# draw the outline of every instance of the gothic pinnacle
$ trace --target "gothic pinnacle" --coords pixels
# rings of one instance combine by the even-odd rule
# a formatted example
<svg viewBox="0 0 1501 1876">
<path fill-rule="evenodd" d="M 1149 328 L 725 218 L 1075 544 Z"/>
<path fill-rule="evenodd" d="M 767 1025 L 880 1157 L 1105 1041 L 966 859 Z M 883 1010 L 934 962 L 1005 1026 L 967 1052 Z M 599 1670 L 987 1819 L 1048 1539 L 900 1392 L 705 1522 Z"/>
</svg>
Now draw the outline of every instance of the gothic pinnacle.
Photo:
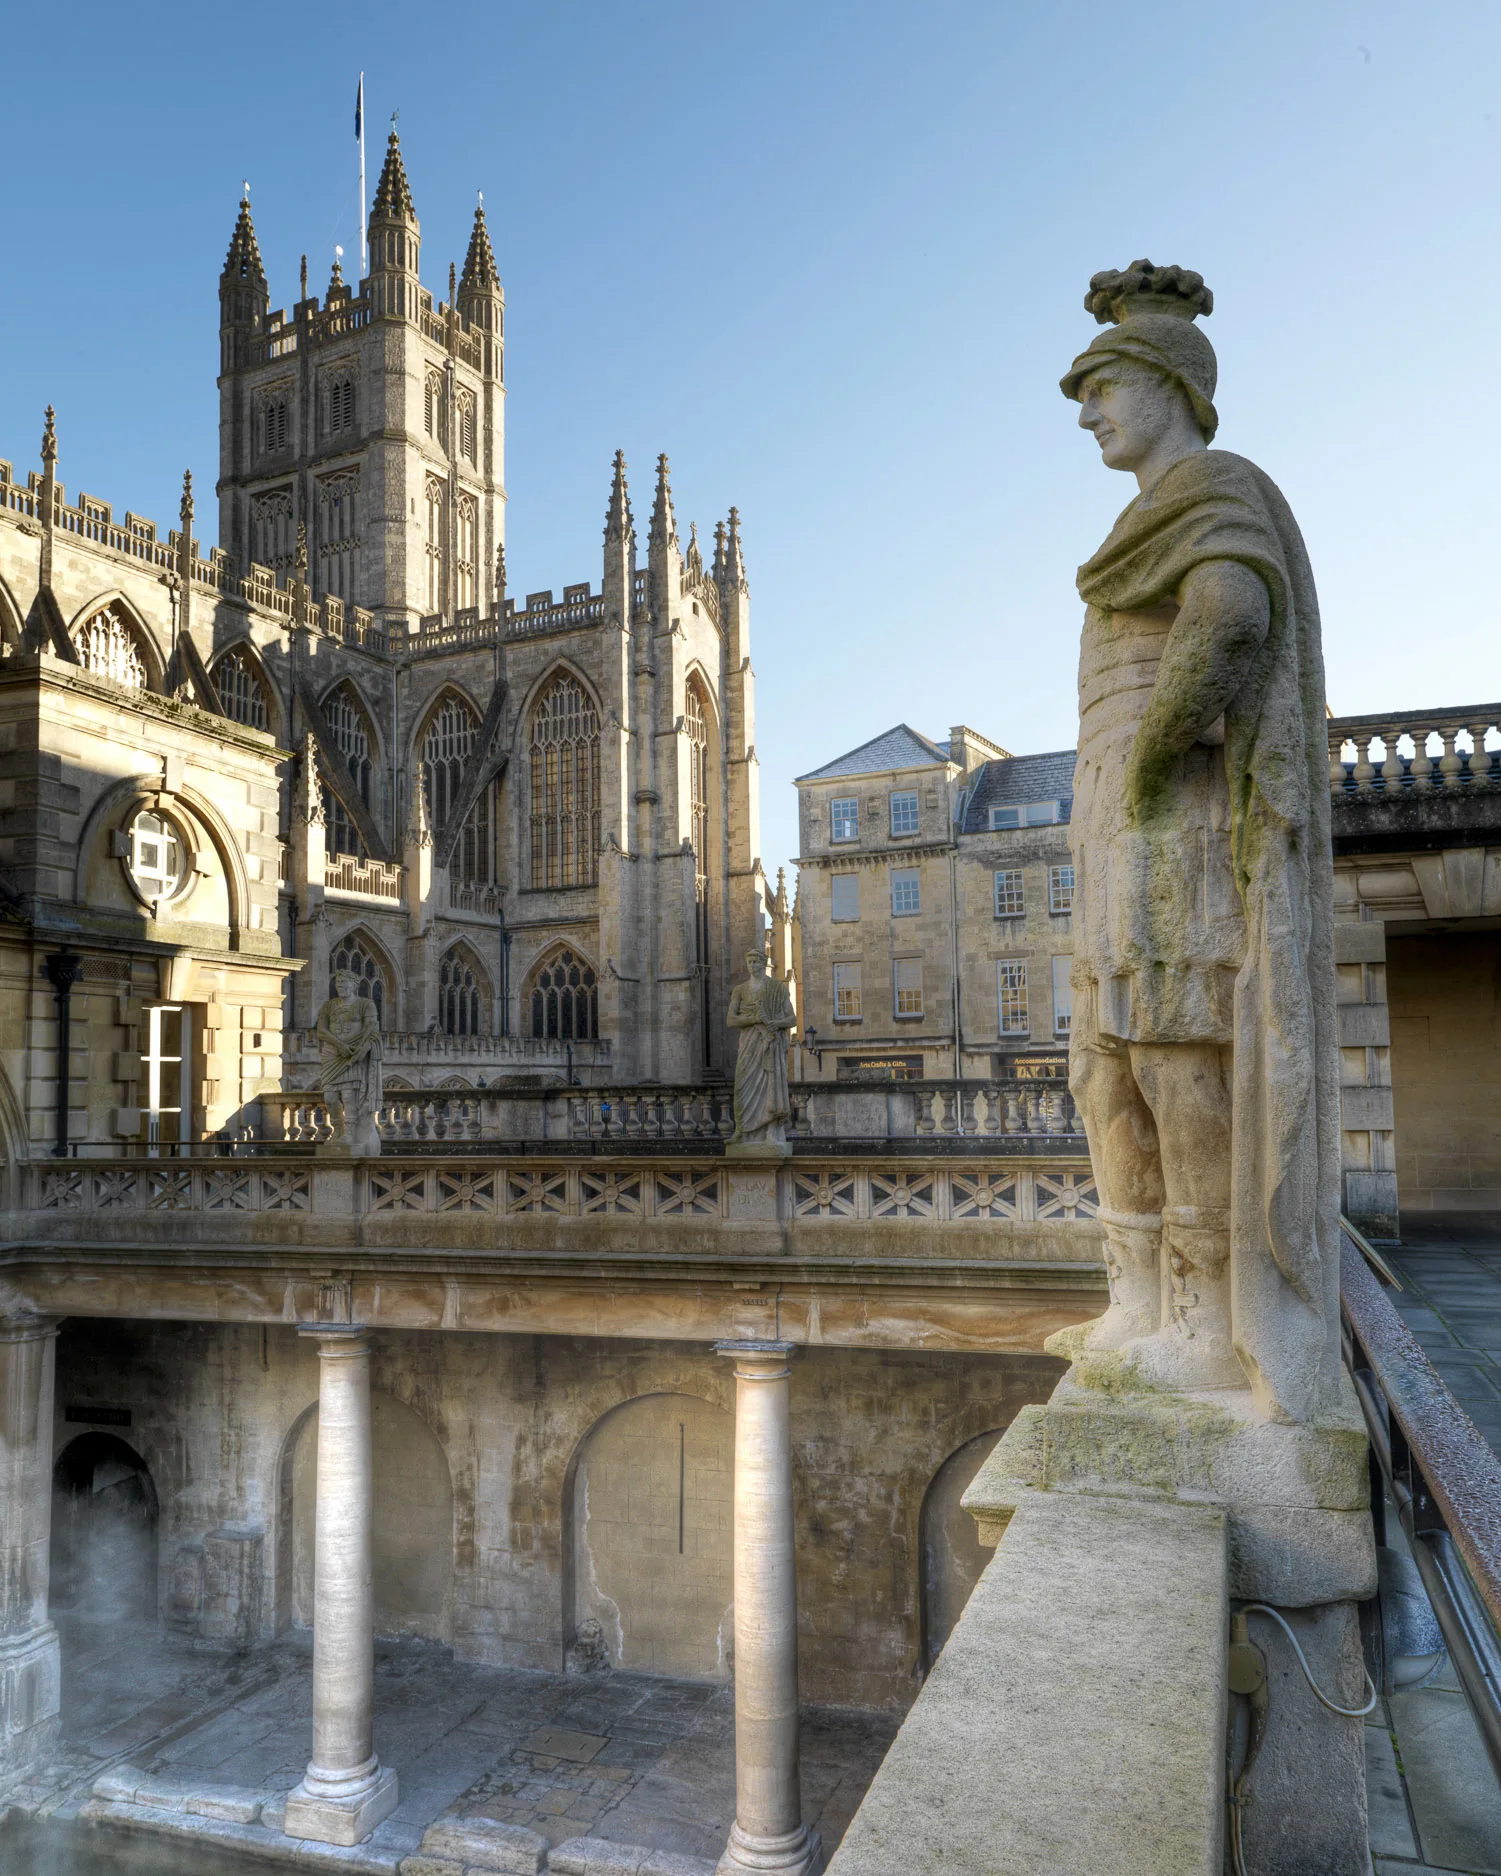
<svg viewBox="0 0 1501 1876">
<path fill-rule="evenodd" d="M 184 470 L 183 487 L 180 505 L 180 525 L 184 535 L 190 534 L 194 515 L 194 505 L 191 470 Z"/>
<path fill-rule="evenodd" d="M 481 194 L 480 202 L 476 209 L 472 231 L 460 284 L 465 290 L 498 289 L 500 283 L 498 268 L 488 232 Z"/>
<path fill-rule="evenodd" d="M 337 290 L 342 288 L 344 284 L 342 272 L 342 247 L 336 246 L 335 255 L 328 288 L 328 296 L 332 297 Z"/>
<path fill-rule="evenodd" d="M 745 589 L 747 584 L 741 549 L 738 508 L 732 506 L 729 511 L 723 582 Z"/>
<path fill-rule="evenodd" d="M 703 574 L 703 563 L 697 535 L 696 522 L 690 522 L 690 539 L 685 559 L 686 575 L 691 579 L 701 579 Z"/>
<path fill-rule="evenodd" d="M 49 404 L 45 409 L 44 432 L 41 447 L 41 459 L 44 465 L 55 465 L 58 453 L 54 408 Z"/>
<path fill-rule="evenodd" d="M 264 284 L 266 278 L 251 217 L 248 193 L 241 200 L 222 276 Z"/>
<path fill-rule="evenodd" d="M 374 200 L 372 218 L 401 219 L 416 221 L 415 209 L 404 165 L 398 136 L 393 125 L 388 138 L 388 145 Z"/>
<path fill-rule="evenodd" d="M 716 584 L 722 583 L 725 577 L 726 526 L 723 520 L 715 523 L 714 533 L 715 545 L 711 571 L 712 577 Z"/>
<path fill-rule="evenodd" d="M 656 487 L 650 527 L 650 541 L 652 545 L 678 545 L 669 479 L 670 468 L 667 456 L 664 452 L 658 458 Z"/>
<path fill-rule="evenodd" d="M 617 450 L 614 459 L 611 493 L 607 510 L 605 536 L 606 542 L 623 542 L 633 535 L 633 521 L 629 499 L 625 459 L 622 451 Z"/>
</svg>

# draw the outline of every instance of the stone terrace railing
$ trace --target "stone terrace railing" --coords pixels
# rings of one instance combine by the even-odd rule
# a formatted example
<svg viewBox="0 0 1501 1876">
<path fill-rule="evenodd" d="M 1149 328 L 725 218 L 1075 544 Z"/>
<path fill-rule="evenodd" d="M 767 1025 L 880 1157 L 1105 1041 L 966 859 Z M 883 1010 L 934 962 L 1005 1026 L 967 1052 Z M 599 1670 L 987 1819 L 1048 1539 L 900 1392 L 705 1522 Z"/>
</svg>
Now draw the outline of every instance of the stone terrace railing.
<svg viewBox="0 0 1501 1876">
<path fill-rule="evenodd" d="M 1336 799 L 1463 791 L 1501 785 L 1501 704 L 1385 715 L 1333 718 L 1328 723 L 1331 789 Z"/>
<path fill-rule="evenodd" d="M 393 1092 L 376 1117 L 383 1141 L 394 1145 L 406 1141 L 660 1143 L 724 1142 L 733 1131 L 731 1089 L 655 1087 Z M 1083 1152 L 1083 1135 L 1071 1098 L 1061 1086 L 1033 1081 L 1000 1083 L 804 1084 L 793 1088 L 792 1144 L 855 1141 L 911 1142 L 914 1152 L 935 1141 L 1038 1147 L 1046 1140 L 1065 1152 Z M 287 1092 L 262 1096 L 265 1140 L 312 1145 L 333 1137 L 327 1108 L 315 1094 Z M 560 1044 L 528 1045 L 528 1039 L 410 1037 L 385 1037 L 385 1064 L 400 1062 L 404 1040 L 413 1058 L 438 1065 L 440 1042 L 483 1063 L 501 1046 L 562 1048 Z M 318 1058 L 312 1032 L 300 1032 L 292 1041 L 291 1060 L 311 1065 Z"/>
<path fill-rule="evenodd" d="M 575 1073 L 609 1066 L 613 1051 L 611 1039 L 568 1043 L 554 1039 L 484 1035 L 453 1035 L 437 1030 L 425 1032 L 383 1032 L 382 1043 L 386 1075 L 409 1069 L 429 1068 L 451 1074 L 516 1073 L 526 1074 L 543 1071 L 563 1076 L 567 1072 L 570 1047 Z M 319 1047 L 313 1029 L 293 1031 L 286 1036 L 285 1053 L 287 1061 L 312 1068 L 319 1061 Z M 290 1092 L 262 1097 L 266 1101 L 307 1099 L 306 1093 Z"/>
<path fill-rule="evenodd" d="M 355 1215 L 405 1213 L 725 1220 L 734 1218 L 727 1164 L 675 1155 L 671 1162 L 545 1159 L 465 1162 L 462 1153 L 403 1161 L 398 1154 L 354 1163 Z M 917 1167 L 865 1163 L 855 1153 L 845 1162 L 790 1165 L 789 1213 L 792 1220 L 1090 1224 L 1098 1214 L 1098 1197 L 1087 1163 L 989 1166 L 973 1162 Z M 35 1162 L 19 1169 L 21 1187 L 15 1212 L 78 1214 L 255 1213 L 307 1214 L 317 1210 L 317 1164 L 292 1158 L 284 1161 L 214 1160 Z"/>
</svg>

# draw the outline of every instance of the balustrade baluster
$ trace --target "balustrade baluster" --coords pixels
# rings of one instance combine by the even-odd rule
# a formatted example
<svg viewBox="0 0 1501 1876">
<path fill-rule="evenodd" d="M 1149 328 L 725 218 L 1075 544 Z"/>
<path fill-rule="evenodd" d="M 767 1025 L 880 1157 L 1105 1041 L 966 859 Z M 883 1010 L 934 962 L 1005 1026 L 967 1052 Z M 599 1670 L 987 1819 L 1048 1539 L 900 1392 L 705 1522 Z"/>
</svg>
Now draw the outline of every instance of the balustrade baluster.
<svg viewBox="0 0 1501 1876">
<path fill-rule="evenodd" d="M 1371 753 L 1377 740 L 1374 736 L 1364 734 L 1354 738 L 1357 754 L 1353 777 L 1357 790 L 1367 793 L 1371 791 L 1377 772 Z"/>
<path fill-rule="evenodd" d="M 1426 791 L 1433 786 L 1436 764 L 1427 752 L 1427 744 L 1430 731 L 1422 728 L 1416 728 L 1411 732 L 1414 750 L 1410 771 L 1414 788 Z"/>
<path fill-rule="evenodd" d="M 1444 749 L 1438 765 L 1445 786 L 1454 787 L 1460 783 L 1463 769 L 1463 758 L 1457 747 L 1457 728 L 1445 727 L 1439 731 Z"/>
<path fill-rule="evenodd" d="M 1385 753 L 1379 772 L 1386 792 L 1392 794 L 1400 788 L 1404 771 L 1402 759 L 1399 752 L 1400 733 L 1395 726 L 1384 731 L 1382 737 Z"/>
</svg>

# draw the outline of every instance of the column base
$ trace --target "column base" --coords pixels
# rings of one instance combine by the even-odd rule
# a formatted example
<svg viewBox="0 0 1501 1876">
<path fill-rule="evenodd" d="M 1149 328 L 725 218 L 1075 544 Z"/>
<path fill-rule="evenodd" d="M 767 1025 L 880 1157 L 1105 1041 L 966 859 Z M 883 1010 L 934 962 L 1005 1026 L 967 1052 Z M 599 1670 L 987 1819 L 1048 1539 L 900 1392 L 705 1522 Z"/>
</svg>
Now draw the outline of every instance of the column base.
<svg viewBox="0 0 1501 1876">
<path fill-rule="evenodd" d="M 377 1768 L 366 1788 L 345 1796 L 326 1796 L 308 1790 L 306 1779 L 287 1795 L 284 1826 L 286 1836 L 348 1847 L 362 1843 L 399 1803 L 398 1778 L 395 1768 Z"/>
<path fill-rule="evenodd" d="M 824 1868 L 823 1848 L 818 1833 L 802 1825 L 794 1832 L 772 1837 L 757 1836 L 742 1831 L 738 1821 L 732 1828 L 727 1846 L 716 1867 L 716 1876 L 751 1876 L 773 1872 L 778 1876 L 819 1876 Z"/>
<path fill-rule="evenodd" d="M 56 1628 L 49 1622 L 31 1635 L 0 1641 L 0 1771 L 8 1776 L 29 1772 L 53 1755 L 60 1730 L 60 1644 Z"/>
</svg>

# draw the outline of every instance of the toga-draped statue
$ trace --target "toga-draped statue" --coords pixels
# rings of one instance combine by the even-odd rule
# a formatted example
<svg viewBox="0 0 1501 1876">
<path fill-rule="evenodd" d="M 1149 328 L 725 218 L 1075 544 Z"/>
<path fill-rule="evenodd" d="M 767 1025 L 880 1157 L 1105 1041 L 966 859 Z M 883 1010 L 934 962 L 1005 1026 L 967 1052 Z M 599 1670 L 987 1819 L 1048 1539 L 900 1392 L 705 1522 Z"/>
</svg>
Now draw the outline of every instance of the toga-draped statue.
<svg viewBox="0 0 1501 1876">
<path fill-rule="evenodd" d="M 791 1112 L 787 1072 L 788 1036 L 797 1019 L 786 984 L 769 973 L 767 956 L 754 950 L 746 958 L 750 977 L 733 990 L 727 1014 L 728 1025 L 739 1032 L 734 1083 L 734 1129 L 729 1144 L 784 1145 Z"/>
<path fill-rule="evenodd" d="M 1111 468 L 1134 472 L 1140 491 L 1077 578 L 1086 609 L 1079 668 L 1080 724 L 1071 833 L 1076 878 L 1070 1083 L 1088 1136 L 1107 1240 L 1110 1309 L 1077 1340 L 1083 1379 L 1103 1365 L 1166 1388 L 1251 1386 L 1256 1409 L 1273 1420 L 1304 1422 L 1333 1399 L 1338 1379 L 1338 1102 L 1325 697 L 1317 596 L 1303 540 L 1285 499 L 1262 471 L 1241 456 L 1208 447 L 1217 429 L 1215 352 L 1193 320 L 1213 305 L 1199 275 L 1142 261 L 1095 277 L 1085 304 L 1106 327 L 1060 381 Z"/>
<path fill-rule="evenodd" d="M 377 1156 L 382 1149 L 375 1115 L 382 1103 L 382 1046 L 378 1013 L 372 999 L 359 995 L 359 981 L 352 972 L 340 971 L 333 976 L 333 994 L 318 1012 L 315 1033 L 321 1051 L 317 1085 L 336 1124 L 335 1145 L 359 1157 Z"/>
</svg>

